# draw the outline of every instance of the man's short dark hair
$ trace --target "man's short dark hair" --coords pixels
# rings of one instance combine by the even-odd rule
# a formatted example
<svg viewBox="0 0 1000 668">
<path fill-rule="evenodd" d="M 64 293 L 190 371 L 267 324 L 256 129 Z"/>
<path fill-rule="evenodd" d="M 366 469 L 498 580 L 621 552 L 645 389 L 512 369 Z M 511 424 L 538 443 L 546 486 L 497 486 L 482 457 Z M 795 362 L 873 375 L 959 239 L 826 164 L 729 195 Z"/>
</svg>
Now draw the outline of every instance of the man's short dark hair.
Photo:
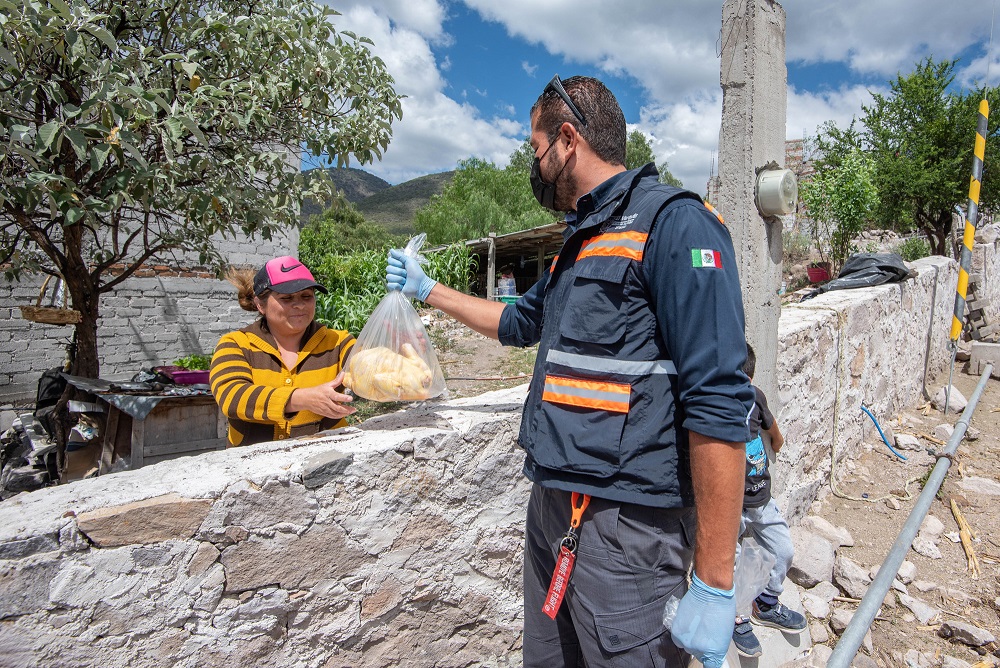
<svg viewBox="0 0 1000 668">
<path fill-rule="evenodd" d="M 600 80 L 591 77 L 575 76 L 562 81 L 564 89 L 587 121 L 586 125 L 582 124 L 555 90 L 547 88 L 531 107 L 531 116 L 539 112 L 536 128 L 541 130 L 550 140 L 556 136 L 563 122 L 571 123 L 600 159 L 610 164 L 624 166 L 626 151 L 626 125 L 624 115 L 614 95 Z"/>
<path fill-rule="evenodd" d="M 754 349 L 752 347 L 748 342 L 746 345 L 747 351 L 747 357 L 742 369 L 747 376 L 752 379 L 755 371 L 755 362 L 756 362 Z"/>
</svg>

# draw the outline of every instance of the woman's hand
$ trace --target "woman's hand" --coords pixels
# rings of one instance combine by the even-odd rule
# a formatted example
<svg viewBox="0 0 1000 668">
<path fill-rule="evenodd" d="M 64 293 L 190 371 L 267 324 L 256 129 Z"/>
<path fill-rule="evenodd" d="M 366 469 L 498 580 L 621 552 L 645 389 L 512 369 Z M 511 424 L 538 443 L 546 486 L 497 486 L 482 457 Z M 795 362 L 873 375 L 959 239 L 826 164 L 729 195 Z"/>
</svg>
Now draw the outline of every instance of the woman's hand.
<svg viewBox="0 0 1000 668">
<path fill-rule="evenodd" d="M 340 419 L 356 412 L 356 409 L 350 406 L 344 405 L 353 401 L 353 396 L 339 392 L 337 388 L 342 385 L 344 373 L 342 370 L 333 380 L 317 386 L 306 388 L 298 388 L 293 391 L 286 406 L 286 413 L 293 413 L 303 410 L 307 410 L 321 416 L 333 419 Z"/>
</svg>

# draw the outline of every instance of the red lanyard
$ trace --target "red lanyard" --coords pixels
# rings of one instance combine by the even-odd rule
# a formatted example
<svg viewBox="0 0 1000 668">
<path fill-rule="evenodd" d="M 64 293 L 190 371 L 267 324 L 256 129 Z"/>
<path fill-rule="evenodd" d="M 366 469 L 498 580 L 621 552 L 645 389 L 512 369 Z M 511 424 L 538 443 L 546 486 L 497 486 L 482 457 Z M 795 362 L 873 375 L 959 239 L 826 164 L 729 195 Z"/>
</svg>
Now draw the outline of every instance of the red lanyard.
<svg viewBox="0 0 1000 668">
<path fill-rule="evenodd" d="M 581 524 L 583 515 L 590 501 L 590 496 L 573 492 L 571 502 L 572 512 L 571 516 L 570 527 L 561 540 L 559 553 L 548 592 L 542 609 L 544 613 L 554 620 L 562 603 L 575 562 L 575 555 L 580 541 L 576 530 Z"/>
</svg>

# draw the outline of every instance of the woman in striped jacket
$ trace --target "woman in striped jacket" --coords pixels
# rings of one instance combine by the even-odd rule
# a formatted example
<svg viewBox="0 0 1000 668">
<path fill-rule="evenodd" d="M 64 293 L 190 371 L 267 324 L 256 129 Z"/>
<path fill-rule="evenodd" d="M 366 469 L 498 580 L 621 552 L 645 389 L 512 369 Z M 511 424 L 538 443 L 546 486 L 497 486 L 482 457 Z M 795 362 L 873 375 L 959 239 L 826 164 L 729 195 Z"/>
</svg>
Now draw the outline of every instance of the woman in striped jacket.
<svg viewBox="0 0 1000 668">
<path fill-rule="evenodd" d="M 284 256 L 269 261 L 255 274 L 252 269 L 231 269 L 227 277 L 238 289 L 241 308 L 261 313 L 261 318 L 249 326 L 222 336 L 212 358 L 210 379 L 212 392 L 229 423 L 228 436 L 230 447 L 301 436 L 346 425 L 345 417 L 356 411 L 349 404 L 353 398 L 342 392 L 343 365 L 355 340 L 348 332 L 330 329 L 315 321 L 316 290 L 326 292 L 304 265 L 294 257 Z"/>
</svg>

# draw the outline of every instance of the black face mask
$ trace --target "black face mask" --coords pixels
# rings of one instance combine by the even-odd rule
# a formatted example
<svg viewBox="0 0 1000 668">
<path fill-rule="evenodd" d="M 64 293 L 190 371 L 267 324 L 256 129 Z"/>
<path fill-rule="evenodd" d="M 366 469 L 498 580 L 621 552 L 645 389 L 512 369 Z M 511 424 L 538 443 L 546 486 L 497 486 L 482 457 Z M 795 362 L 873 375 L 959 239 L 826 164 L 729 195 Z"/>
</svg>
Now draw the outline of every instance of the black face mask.
<svg viewBox="0 0 1000 668">
<path fill-rule="evenodd" d="M 536 157 L 533 162 L 530 173 L 529 180 L 534 196 L 541 206 L 555 211 L 555 204 L 556 186 L 555 182 L 550 183 L 543 180 L 540 171 L 540 162 L 547 154 L 551 149 L 555 142 L 552 142 L 541 157 Z M 566 162 L 555 177 L 556 182 L 566 166 Z"/>
</svg>

